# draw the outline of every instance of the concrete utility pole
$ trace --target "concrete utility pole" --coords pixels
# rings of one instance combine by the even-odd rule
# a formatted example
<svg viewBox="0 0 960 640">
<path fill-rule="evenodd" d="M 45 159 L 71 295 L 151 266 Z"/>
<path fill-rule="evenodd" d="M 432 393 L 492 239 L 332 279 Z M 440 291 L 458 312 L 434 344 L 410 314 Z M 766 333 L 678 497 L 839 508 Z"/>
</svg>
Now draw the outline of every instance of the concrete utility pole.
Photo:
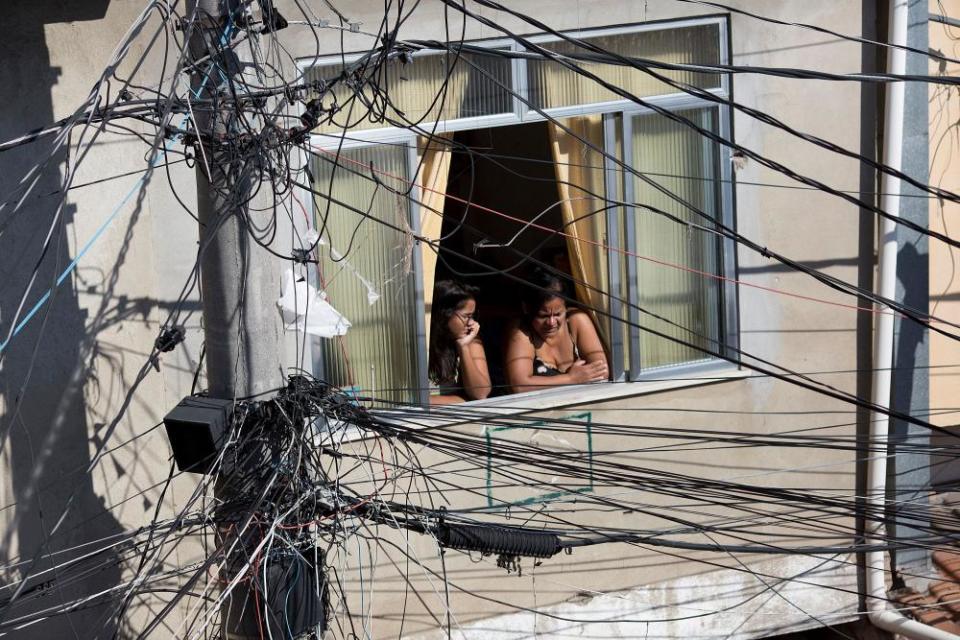
<svg viewBox="0 0 960 640">
<path fill-rule="evenodd" d="M 249 50 L 249 40 L 241 45 L 237 57 L 229 44 L 241 0 L 188 0 L 185 27 L 188 33 L 189 61 L 196 62 L 191 81 L 192 100 L 207 101 L 222 99 L 222 106 L 210 109 L 210 101 L 193 108 L 195 127 L 200 136 L 196 165 L 201 251 L 200 264 L 208 389 L 212 398 L 235 399 L 254 396 L 263 401 L 284 382 L 280 360 L 281 320 L 274 304 L 279 295 L 279 278 L 270 253 L 256 242 L 251 234 L 258 228 L 271 228 L 274 212 L 270 204 L 249 206 L 254 193 L 273 194 L 269 181 L 262 178 L 260 159 L 222 141 L 239 131 L 234 121 L 240 111 L 235 101 L 242 91 L 230 92 L 227 80 L 243 72 L 243 51 Z M 235 588 L 221 605 L 222 637 L 227 638 L 257 637 L 257 613 L 249 588 Z M 242 542 L 234 556 L 226 558 L 223 571 L 230 577 L 245 553 Z M 220 497 L 229 500 L 229 483 L 220 482 L 216 490 Z"/>
<path fill-rule="evenodd" d="M 201 140 L 201 155 L 196 159 L 201 253 L 200 265 L 208 389 L 212 397 L 227 399 L 259 396 L 282 386 L 283 373 L 280 361 L 281 324 L 274 302 L 279 297 L 279 275 L 271 261 L 272 256 L 251 237 L 249 225 L 268 227 L 274 213 L 271 207 L 249 206 L 252 193 L 271 192 L 268 182 L 258 189 L 261 176 L 257 158 L 240 158 L 236 150 L 226 145 L 210 144 Z M 224 77 L 239 72 L 238 65 L 217 57 L 205 58 L 229 41 L 229 18 L 240 0 L 188 0 L 187 26 L 191 16 L 197 15 L 188 45 L 191 60 L 202 60 L 192 74 L 193 96 L 200 100 L 222 97 L 232 105 L 232 97 L 226 91 Z M 216 138 L 230 134 L 230 122 L 236 112 L 231 108 L 216 110 L 200 108 L 193 110 L 197 130 L 202 134 Z"/>
</svg>

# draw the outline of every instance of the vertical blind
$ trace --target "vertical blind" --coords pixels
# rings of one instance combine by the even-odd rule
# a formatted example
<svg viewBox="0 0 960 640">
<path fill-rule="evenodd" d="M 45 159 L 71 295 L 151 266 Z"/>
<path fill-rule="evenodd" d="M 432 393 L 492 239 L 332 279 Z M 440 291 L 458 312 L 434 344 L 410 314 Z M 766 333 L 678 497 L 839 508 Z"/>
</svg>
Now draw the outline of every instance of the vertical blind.
<svg viewBox="0 0 960 640">
<path fill-rule="evenodd" d="M 328 301 L 353 324 L 344 337 L 322 340 L 321 357 L 324 375 L 330 383 L 392 402 L 416 402 L 418 386 L 416 330 L 416 300 L 410 236 L 367 218 L 349 208 L 354 208 L 402 229 L 409 229 L 410 211 L 408 199 L 376 184 L 370 173 L 371 162 L 379 180 L 402 192 L 408 171 L 408 148 L 402 145 L 362 147 L 341 152 L 340 166 L 334 170 L 333 155 L 323 155 L 312 162 L 317 191 L 330 194 L 329 216 L 327 210 L 328 200 L 320 195 L 315 200 L 315 225 L 321 236 L 320 257 L 321 287 L 328 294 Z"/>
<path fill-rule="evenodd" d="M 702 25 L 583 38 L 587 42 L 618 55 L 662 62 L 692 64 L 715 64 L 720 61 L 719 28 L 716 23 Z M 551 60 L 528 60 L 527 65 L 529 100 L 533 105 L 544 109 L 591 104 L 626 99 L 594 81 Z M 678 90 L 644 72 L 628 66 L 580 61 L 574 61 L 578 66 L 615 86 L 640 97 L 677 93 Z M 670 79 L 705 89 L 720 87 L 720 75 L 682 70 L 670 70 L 654 69 L 657 73 Z M 544 49 L 559 53 L 590 53 L 580 47 L 564 41 L 540 44 Z"/>
<path fill-rule="evenodd" d="M 719 281 L 705 274 L 720 274 L 718 242 L 715 235 L 691 228 L 638 206 L 636 247 L 639 255 L 653 260 L 639 259 L 639 306 L 670 321 L 657 320 L 648 314 L 641 315 L 641 325 L 715 352 L 719 335 Z M 632 167 L 664 190 L 633 176 L 636 201 L 667 212 L 682 220 L 709 226 L 720 210 L 717 177 L 719 157 L 717 145 L 685 125 L 656 114 L 632 116 Z M 708 358 L 705 353 L 642 330 L 640 348 L 641 368 L 679 364 Z M 716 110 L 707 108 L 678 111 L 679 115 L 706 129 L 716 130 Z M 680 202 L 686 202 L 706 214 L 709 220 L 700 216 Z"/>
<path fill-rule="evenodd" d="M 443 120 L 508 113 L 512 111 L 512 98 L 507 88 L 511 83 L 511 65 L 509 59 L 464 53 L 459 58 L 453 53 L 432 53 L 415 56 L 408 64 L 394 58 L 383 64 L 370 84 L 363 85 L 359 94 L 362 98 L 351 103 L 348 99 L 355 95 L 351 80 L 336 83 L 324 107 L 336 104 L 341 109 L 334 117 L 333 123 L 321 124 L 316 131 L 320 133 L 342 130 L 345 125 L 354 130 L 399 126 L 409 123 L 420 124 Z M 343 72 L 343 64 L 312 66 L 307 73 L 307 81 L 328 80 Z M 384 101 L 384 94 L 389 98 L 389 103 Z"/>
</svg>

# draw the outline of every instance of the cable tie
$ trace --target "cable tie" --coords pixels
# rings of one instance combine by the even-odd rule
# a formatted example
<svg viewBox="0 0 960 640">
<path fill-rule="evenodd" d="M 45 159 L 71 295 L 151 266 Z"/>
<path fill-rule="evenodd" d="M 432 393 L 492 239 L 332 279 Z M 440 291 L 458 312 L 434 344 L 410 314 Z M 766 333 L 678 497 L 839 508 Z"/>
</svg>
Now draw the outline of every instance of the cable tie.
<svg viewBox="0 0 960 640">
<path fill-rule="evenodd" d="M 306 248 L 294 248 L 292 251 L 291 259 L 295 262 L 299 264 L 317 263 L 317 260 L 310 258 L 310 249 Z"/>
<path fill-rule="evenodd" d="M 303 89 L 292 85 L 286 85 L 284 88 L 283 93 L 288 102 L 288 103 L 292 104 L 300 100 L 301 96 L 303 93 Z"/>
<path fill-rule="evenodd" d="M 180 343 L 185 339 L 185 331 L 183 326 L 173 326 L 162 330 L 160 334 L 156 339 L 154 345 L 157 350 L 161 352 L 170 352 Z"/>
</svg>

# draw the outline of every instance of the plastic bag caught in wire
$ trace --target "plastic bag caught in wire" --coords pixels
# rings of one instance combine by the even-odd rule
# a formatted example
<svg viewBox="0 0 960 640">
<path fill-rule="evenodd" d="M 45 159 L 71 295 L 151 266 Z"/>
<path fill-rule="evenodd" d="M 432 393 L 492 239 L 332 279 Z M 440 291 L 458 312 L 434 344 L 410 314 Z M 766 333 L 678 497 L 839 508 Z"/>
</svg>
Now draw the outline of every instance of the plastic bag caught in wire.
<svg viewBox="0 0 960 640">
<path fill-rule="evenodd" d="M 284 280 L 282 296 L 277 303 L 287 330 L 295 330 L 312 335 L 328 338 L 345 335 L 352 324 L 327 302 L 324 295 L 304 280 L 296 279 L 292 270 L 287 270 Z"/>
</svg>

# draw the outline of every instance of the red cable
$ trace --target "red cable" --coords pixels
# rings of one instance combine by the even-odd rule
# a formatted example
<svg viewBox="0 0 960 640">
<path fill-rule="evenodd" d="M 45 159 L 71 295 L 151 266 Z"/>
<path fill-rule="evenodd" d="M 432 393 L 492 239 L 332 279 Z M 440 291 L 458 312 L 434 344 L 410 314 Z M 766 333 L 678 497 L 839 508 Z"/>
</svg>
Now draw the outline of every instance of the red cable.
<svg viewBox="0 0 960 640">
<path fill-rule="evenodd" d="M 256 578 L 257 576 L 259 565 L 259 552 L 256 558 L 254 558 L 253 571 L 251 578 L 250 585 L 254 596 L 260 640 L 264 640 L 264 632 L 259 601 L 259 585 Z M 263 538 L 261 530 L 261 541 Z"/>
</svg>

